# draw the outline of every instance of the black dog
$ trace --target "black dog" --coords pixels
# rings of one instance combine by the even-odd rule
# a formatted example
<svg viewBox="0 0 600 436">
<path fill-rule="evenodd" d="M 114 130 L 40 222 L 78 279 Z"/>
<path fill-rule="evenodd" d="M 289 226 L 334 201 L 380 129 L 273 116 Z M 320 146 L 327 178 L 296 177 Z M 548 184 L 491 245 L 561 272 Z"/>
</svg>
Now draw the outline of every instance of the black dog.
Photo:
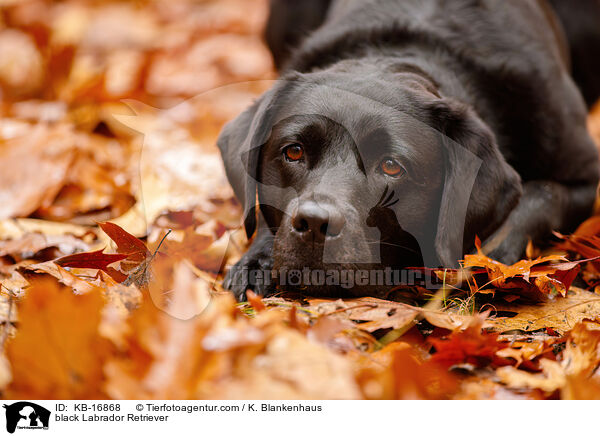
<svg viewBox="0 0 600 436">
<path fill-rule="evenodd" d="M 586 129 L 586 105 L 570 74 L 569 41 L 575 52 L 600 60 L 600 45 L 593 46 L 600 32 L 600 1 L 580 0 L 571 9 L 586 8 L 587 24 L 575 26 L 568 8 L 563 8 L 565 27 L 545 0 L 273 0 L 267 38 L 283 78 L 254 105 L 225 127 L 218 142 L 230 182 L 245 209 L 245 226 L 248 236 L 256 235 L 250 250 L 226 276 L 225 285 L 242 299 L 247 288 L 264 295 L 276 285 L 318 295 L 382 295 L 390 286 L 363 280 L 348 289 L 338 286 L 339 274 L 349 271 L 396 270 L 410 266 L 453 266 L 464 253 L 472 250 L 477 235 L 492 257 L 507 263 L 519 260 L 529 239 L 538 240 L 556 230 L 568 231 L 591 213 L 599 175 L 597 151 Z M 600 69 L 596 61 L 574 62 L 588 103 L 597 97 Z M 318 281 L 296 280 L 301 271 L 334 271 Z M 265 271 L 267 280 L 253 280 L 255 271 Z M 294 280 L 282 280 L 282 271 L 294 271 Z"/>
</svg>

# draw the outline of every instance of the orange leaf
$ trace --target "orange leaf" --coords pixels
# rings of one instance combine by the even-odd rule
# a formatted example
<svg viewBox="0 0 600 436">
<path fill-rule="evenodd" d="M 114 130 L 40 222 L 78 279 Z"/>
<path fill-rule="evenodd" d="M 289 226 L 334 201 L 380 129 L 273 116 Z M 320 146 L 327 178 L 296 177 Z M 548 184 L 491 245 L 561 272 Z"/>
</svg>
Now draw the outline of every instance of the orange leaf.
<svg viewBox="0 0 600 436">
<path fill-rule="evenodd" d="M 478 367 L 483 367 L 493 363 L 508 364 L 510 362 L 498 362 L 499 358 L 496 356 L 496 352 L 501 349 L 506 347 L 506 345 L 498 342 L 498 334 L 494 333 L 488 333 L 481 330 L 486 317 L 486 313 L 473 318 L 470 325 L 464 330 L 460 331 L 455 331 L 446 338 L 429 338 L 429 342 L 433 344 L 437 352 L 433 355 L 432 360 L 446 366 L 451 366 L 456 364 L 467 363 L 474 365 Z"/>
<path fill-rule="evenodd" d="M 447 399 L 455 392 L 457 385 L 455 377 L 437 363 L 430 360 L 424 361 L 416 349 L 403 342 L 394 342 L 365 358 L 358 372 L 357 379 L 366 398 L 373 399 Z"/>
<path fill-rule="evenodd" d="M 485 269 L 491 285 L 500 290 L 508 290 L 515 295 L 515 290 L 519 290 L 518 294 L 522 297 L 534 300 L 541 300 L 547 295 L 559 294 L 565 296 L 571 284 L 578 272 L 579 264 L 595 259 L 586 259 L 569 263 L 565 257 L 558 255 L 545 256 L 532 260 L 522 260 L 512 265 L 507 265 L 489 258 L 480 251 L 475 255 L 466 255 L 463 261 L 464 268 L 474 268 L 473 274 L 483 273 L 477 269 Z"/>
<path fill-rule="evenodd" d="M 262 301 L 262 297 L 250 290 L 247 290 L 246 295 L 247 293 L 247 298 L 249 303 L 256 312 L 259 312 L 265 310 L 266 308 L 265 304 Z"/>
<path fill-rule="evenodd" d="M 110 350 L 110 345 L 98 332 L 104 300 L 99 292 L 91 292 L 81 295 L 74 294 L 69 288 L 58 285 L 55 280 L 39 280 L 32 285 L 19 305 L 19 326 L 15 337 L 8 341 L 6 352 L 12 367 L 13 379 L 7 390 L 8 398 L 67 399 L 92 399 L 103 398 L 101 387 L 103 380 L 103 363 Z"/>
</svg>

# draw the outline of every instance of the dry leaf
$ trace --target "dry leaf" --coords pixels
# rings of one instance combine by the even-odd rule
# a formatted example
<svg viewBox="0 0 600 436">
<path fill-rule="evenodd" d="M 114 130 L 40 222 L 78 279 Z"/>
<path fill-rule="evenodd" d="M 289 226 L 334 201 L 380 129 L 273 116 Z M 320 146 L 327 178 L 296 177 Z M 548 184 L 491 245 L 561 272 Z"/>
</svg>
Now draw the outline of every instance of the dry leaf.
<svg viewBox="0 0 600 436">
<path fill-rule="evenodd" d="M 566 298 L 553 299 L 539 304 L 494 304 L 494 309 L 501 314 L 510 313 L 516 314 L 511 317 L 497 315 L 487 320 L 485 326 L 499 332 L 505 332 L 513 330 L 534 331 L 544 328 L 551 328 L 562 334 L 570 330 L 579 322 L 586 318 L 595 317 L 600 311 L 600 296 L 593 293 L 576 288 L 572 288 Z"/>
<path fill-rule="evenodd" d="M 596 373 L 600 363 L 600 324 L 589 320 L 580 322 L 569 332 L 566 347 L 559 361 L 540 359 L 541 374 L 533 374 L 510 367 L 498 368 L 497 374 L 503 382 L 511 387 L 540 389 L 550 394 L 557 390 L 561 390 L 562 397 L 566 399 L 583 399 L 596 392 L 600 386 L 600 377 Z M 587 380 L 589 386 L 583 387 L 583 380 Z"/>
<path fill-rule="evenodd" d="M 40 280 L 29 289 L 23 301 L 19 303 L 19 326 L 16 336 L 8 341 L 6 352 L 12 368 L 12 382 L 6 392 L 7 398 L 58 399 L 97 399 L 104 398 L 101 389 L 103 378 L 103 363 L 110 351 L 109 343 L 99 335 L 98 331 L 104 299 L 97 290 L 81 295 L 74 294 L 70 288 L 61 286 L 52 280 Z"/>
</svg>

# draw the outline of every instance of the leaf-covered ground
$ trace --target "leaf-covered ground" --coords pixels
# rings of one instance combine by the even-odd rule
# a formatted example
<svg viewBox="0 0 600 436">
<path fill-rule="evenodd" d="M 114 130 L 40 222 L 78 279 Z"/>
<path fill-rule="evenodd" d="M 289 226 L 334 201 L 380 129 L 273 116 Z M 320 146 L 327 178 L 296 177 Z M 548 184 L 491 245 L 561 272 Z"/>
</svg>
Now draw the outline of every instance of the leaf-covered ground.
<svg viewBox="0 0 600 436">
<path fill-rule="evenodd" d="M 4 398 L 120 399 L 257 398 L 291 399 L 600 398 L 600 217 L 591 218 L 571 236 L 557 235 L 551 250 L 530 246 L 525 260 L 507 267 L 481 254 L 466 256 L 461 271 L 430 271 L 443 286 L 436 291 L 415 287 L 395 291 L 405 303 L 375 299 L 327 300 L 284 295 L 263 299 L 250 294 L 248 303 L 238 304 L 220 285 L 226 267 L 237 261 L 248 245 L 240 225 L 241 211 L 226 180 L 215 145 L 219 129 L 268 87 L 275 75 L 269 54 L 259 37 L 267 13 L 267 0 L 141 1 L 136 2 L 69 0 L 60 2 L 11 0 L 0 3 L 0 239 L 1 327 L 0 389 Z M 600 110 L 590 116 L 590 130 L 600 139 Z"/>
</svg>

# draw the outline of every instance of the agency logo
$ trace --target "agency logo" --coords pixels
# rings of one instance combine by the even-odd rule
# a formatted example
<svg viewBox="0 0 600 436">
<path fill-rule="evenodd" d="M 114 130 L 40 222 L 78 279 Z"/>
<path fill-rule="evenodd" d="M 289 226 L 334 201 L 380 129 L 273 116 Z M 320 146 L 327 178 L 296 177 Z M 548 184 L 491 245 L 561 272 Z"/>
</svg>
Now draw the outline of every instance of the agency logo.
<svg viewBox="0 0 600 436">
<path fill-rule="evenodd" d="M 47 430 L 49 425 L 50 416 L 51 412 L 45 408 L 32 402 L 22 401 L 7 405 L 2 405 L 6 410 L 6 428 L 9 433 L 14 433 L 16 429 L 42 429 Z"/>
</svg>

